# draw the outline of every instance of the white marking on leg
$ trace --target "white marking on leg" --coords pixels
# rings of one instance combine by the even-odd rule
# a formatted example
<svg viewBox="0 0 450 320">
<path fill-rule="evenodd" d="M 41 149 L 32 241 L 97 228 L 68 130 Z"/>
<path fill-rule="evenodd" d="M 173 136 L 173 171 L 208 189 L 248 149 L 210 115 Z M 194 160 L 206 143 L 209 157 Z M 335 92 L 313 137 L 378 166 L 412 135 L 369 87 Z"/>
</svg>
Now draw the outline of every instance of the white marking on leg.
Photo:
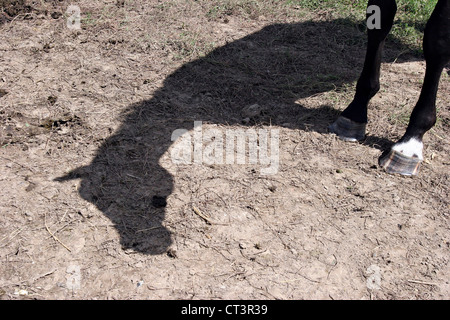
<svg viewBox="0 0 450 320">
<path fill-rule="evenodd" d="M 423 160 L 423 154 L 422 156 L 423 148 L 423 143 L 415 138 L 412 138 L 408 140 L 400 143 L 396 143 L 392 148 L 393 150 L 398 152 L 408 157 L 416 157 L 420 159 L 421 160 Z"/>
</svg>

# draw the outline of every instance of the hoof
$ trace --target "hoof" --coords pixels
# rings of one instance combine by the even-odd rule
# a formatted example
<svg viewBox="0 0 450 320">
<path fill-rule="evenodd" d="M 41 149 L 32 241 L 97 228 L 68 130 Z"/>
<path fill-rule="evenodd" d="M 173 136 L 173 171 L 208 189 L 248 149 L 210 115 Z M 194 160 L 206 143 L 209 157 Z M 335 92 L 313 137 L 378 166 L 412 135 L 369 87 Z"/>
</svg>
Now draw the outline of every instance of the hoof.
<svg viewBox="0 0 450 320">
<path fill-rule="evenodd" d="M 417 174 L 422 160 L 417 157 L 409 157 L 402 154 L 396 151 L 391 149 L 387 154 L 382 155 L 379 159 L 379 165 L 387 172 L 391 174 L 399 174 L 409 176 Z"/>
<path fill-rule="evenodd" d="M 328 128 L 331 133 L 335 133 L 341 140 L 348 141 L 359 141 L 364 140 L 365 136 L 366 123 L 361 123 L 355 122 L 349 119 L 342 116 L 339 116 L 337 120 L 332 124 Z"/>
</svg>

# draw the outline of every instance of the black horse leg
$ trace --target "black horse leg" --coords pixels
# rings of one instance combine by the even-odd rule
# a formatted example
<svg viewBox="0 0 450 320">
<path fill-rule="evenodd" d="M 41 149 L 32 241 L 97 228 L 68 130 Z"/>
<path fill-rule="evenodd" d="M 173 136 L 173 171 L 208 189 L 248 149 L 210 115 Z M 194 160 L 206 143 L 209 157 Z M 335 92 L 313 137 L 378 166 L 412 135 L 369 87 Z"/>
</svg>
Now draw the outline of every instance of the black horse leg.
<svg viewBox="0 0 450 320">
<path fill-rule="evenodd" d="M 424 81 L 419 99 L 411 115 L 409 124 L 403 137 L 393 146 L 389 152 L 382 155 L 379 160 L 380 165 L 389 173 L 398 173 L 406 175 L 415 175 L 423 158 L 422 152 L 423 148 L 423 144 L 422 140 L 425 133 L 434 126 L 436 119 L 436 98 L 440 77 L 445 66 L 450 60 L 450 0 L 440 0 L 437 4 L 427 24 L 425 29 L 423 46 L 426 63 L 426 71 Z"/>
<path fill-rule="evenodd" d="M 380 19 L 379 28 L 370 28 L 368 23 L 368 42 L 364 66 L 356 87 L 356 92 L 353 100 L 334 123 L 329 127 L 330 131 L 337 134 L 342 140 L 351 141 L 363 140 L 365 136 L 365 129 L 367 121 L 367 107 L 370 100 L 379 90 L 380 86 L 379 79 L 382 54 L 385 40 L 391 29 L 397 8 L 395 0 L 370 0 L 368 3 L 368 8 L 374 5 L 378 7 L 380 17 L 374 17 Z M 371 18 L 371 13 L 368 12 L 367 18 Z"/>
</svg>

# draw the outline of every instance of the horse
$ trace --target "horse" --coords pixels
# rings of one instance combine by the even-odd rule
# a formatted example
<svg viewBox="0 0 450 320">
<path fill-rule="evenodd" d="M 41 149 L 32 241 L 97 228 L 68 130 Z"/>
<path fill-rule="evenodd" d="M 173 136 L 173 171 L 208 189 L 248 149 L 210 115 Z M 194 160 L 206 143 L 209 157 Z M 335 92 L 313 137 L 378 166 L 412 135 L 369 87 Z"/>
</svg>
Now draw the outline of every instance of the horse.
<svg viewBox="0 0 450 320">
<path fill-rule="evenodd" d="M 417 174 L 423 158 L 423 135 L 434 126 L 436 121 L 436 97 L 440 78 L 445 66 L 450 60 L 450 0 L 439 0 L 427 23 L 424 31 L 423 50 L 426 63 L 426 70 L 423 84 L 419 98 L 411 114 L 408 126 L 402 138 L 397 141 L 391 148 L 382 153 L 379 159 L 379 165 L 389 173 L 396 173 L 408 176 Z M 364 65 L 356 86 L 356 91 L 353 100 L 339 116 L 336 121 L 329 126 L 329 130 L 343 140 L 348 141 L 359 141 L 364 140 L 367 121 L 368 105 L 370 100 L 380 90 L 380 67 L 382 54 L 385 41 L 392 27 L 397 9 L 396 0 L 370 0 L 368 4 L 367 19 L 379 19 L 378 23 L 374 23 L 375 27 L 368 27 L 368 41 Z M 378 17 L 373 16 L 374 12 L 371 8 L 377 8 Z"/>
</svg>

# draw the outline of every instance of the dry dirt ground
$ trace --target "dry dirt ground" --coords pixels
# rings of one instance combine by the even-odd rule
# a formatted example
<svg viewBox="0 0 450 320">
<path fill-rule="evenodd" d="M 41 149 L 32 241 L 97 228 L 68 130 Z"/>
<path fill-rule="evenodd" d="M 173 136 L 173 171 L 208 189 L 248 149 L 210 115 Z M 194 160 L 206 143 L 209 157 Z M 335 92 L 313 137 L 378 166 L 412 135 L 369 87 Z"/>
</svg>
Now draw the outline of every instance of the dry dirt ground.
<svg viewBox="0 0 450 320">
<path fill-rule="evenodd" d="M 351 100 L 357 78 L 363 62 L 366 37 L 362 28 L 325 10 L 310 12 L 274 1 L 111 1 L 2 1 L 16 4 L 3 12 L 0 27 L 0 298 L 8 299 L 450 299 L 449 242 L 449 126 L 450 82 L 447 72 L 442 76 L 437 103 L 439 111 L 438 124 L 425 136 L 425 160 L 417 177 L 388 175 L 376 165 L 382 151 L 403 134 L 412 108 L 419 95 L 426 64 L 394 38 L 388 42 L 382 69 L 382 89 L 371 103 L 367 139 L 362 143 L 346 143 L 327 133 L 327 126 Z M 205 150 L 229 130 L 267 130 L 273 138 L 279 129 L 279 166 L 276 174 L 262 175 L 265 163 L 183 163 L 175 162 L 176 144 L 171 140 L 173 131 L 184 128 L 193 138 L 195 121 L 202 121 L 202 134 L 215 128 L 216 136 L 200 144 Z M 66 9 L 75 4 L 81 11 L 80 29 L 76 29 L 75 13 Z"/>
</svg>

